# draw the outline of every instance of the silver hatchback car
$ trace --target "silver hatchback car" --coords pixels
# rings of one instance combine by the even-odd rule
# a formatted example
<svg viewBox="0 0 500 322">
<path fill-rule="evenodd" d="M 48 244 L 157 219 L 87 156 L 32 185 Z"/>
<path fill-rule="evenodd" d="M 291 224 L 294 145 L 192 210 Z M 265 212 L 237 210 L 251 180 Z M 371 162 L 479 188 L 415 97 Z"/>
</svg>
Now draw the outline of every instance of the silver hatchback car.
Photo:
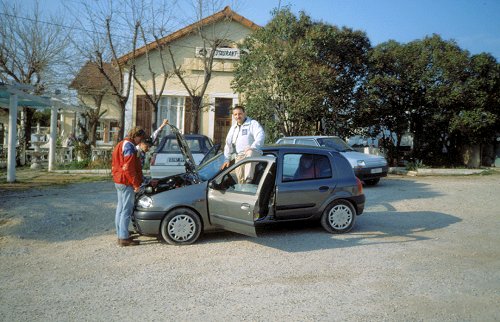
<svg viewBox="0 0 500 322">
<path fill-rule="evenodd" d="M 263 148 L 263 156 L 247 158 L 223 170 L 219 170 L 224 161 L 223 153 L 216 155 L 197 167 L 191 155 L 186 142 L 181 134 L 177 132 L 179 143 L 186 154 L 186 172 L 181 174 L 160 179 L 151 179 L 137 195 L 132 220 L 136 231 L 140 234 L 150 236 L 160 236 L 168 243 L 178 245 L 195 243 L 203 231 L 222 229 L 256 237 L 260 227 L 272 223 L 302 220 L 317 220 L 329 233 L 345 233 L 353 228 L 357 216 L 363 213 L 365 201 L 361 181 L 355 177 L 349 162 L 338 152 L 319 147 L 273 146 Z M 238 181 L 236 173 L 252 169 L 252 180 Z"/>
</svg>

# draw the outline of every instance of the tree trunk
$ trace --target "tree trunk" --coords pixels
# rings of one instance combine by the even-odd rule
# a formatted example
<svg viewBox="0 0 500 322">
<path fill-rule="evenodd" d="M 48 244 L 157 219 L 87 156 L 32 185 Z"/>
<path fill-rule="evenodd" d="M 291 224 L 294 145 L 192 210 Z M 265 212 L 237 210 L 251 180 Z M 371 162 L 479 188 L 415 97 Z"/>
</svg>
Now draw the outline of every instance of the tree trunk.
<svg viewBox="0 0 500 322">
<path fill-rule="evenodd" d="M 126 101 L 118 100 L 118 101 L 120 108 L 120 119 L 119 126 L 120 126 L 118 134 L 118 141 L 120 141 L 124 139 L 125 135 L 125 117 Z"/>
<path fill-rule="evenodd" d="M 195 97 L 191 97 L 192 102 L 191 109 L 191 116 L 190 133 L 194 133 L 195 134 L 199 133 L 199 118 L 201 107 L 202 101 L 202 97 L 200 96 L 193 96 Z"/>
<path fill-rule="evenodd" d="M 90 122 L 90 126 L 88 136 L 89 134 L 89 138 L 90 144 L 91 146 L 96 147 L 96 136 L 97 122 L 93 120 L 93 121 Z"/>
</svg>

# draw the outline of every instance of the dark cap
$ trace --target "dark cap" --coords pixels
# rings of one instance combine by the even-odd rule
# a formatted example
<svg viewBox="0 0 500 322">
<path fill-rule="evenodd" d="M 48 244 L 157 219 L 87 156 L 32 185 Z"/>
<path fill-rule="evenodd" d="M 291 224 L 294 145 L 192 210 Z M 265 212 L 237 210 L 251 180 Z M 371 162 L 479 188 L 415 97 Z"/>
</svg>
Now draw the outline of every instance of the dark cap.
<svg viewBox="0 0 500 322">
<path fill-rule="evenodd" d="M 152 146 L 154 142 L 153 141 L 151 138 L 145 138 L 142 142 L 148 145 L 148 146 Z"/>
</svg>

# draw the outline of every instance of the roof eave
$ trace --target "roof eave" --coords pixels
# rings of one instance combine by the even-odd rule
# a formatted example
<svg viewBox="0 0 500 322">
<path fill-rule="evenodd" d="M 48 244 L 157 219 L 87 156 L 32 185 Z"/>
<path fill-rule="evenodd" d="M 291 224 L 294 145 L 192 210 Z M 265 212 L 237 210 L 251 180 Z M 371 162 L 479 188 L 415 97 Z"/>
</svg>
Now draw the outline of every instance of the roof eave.
<svg viewBox="0 0 500 322">
<path fill-rule="evenodd" d="M 141 56 L 144 54 L 161 46 L 172 42 L 195 31 L 197 27 L 209 25 L 224 19 L 230 19 L 238 22 L 250 29 L 254 31 L 260 29 L 261 27 L 248 19 L 231 10 L 229 6 L 226 6 L 223 10 L 181 29 L 156 41 L 150 43 L 142 47 L 119 58 L 117 62 L 121 65 L 125 64 L 130 60 Z"/>
</svg>

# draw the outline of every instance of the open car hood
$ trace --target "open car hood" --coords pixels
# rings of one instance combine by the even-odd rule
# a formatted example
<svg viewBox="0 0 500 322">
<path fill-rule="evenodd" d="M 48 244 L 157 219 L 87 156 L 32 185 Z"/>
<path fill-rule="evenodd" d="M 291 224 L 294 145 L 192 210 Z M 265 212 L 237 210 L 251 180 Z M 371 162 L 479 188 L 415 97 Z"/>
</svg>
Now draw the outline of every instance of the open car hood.
<svg viewBox="0 0 500 322">
<path fill-rule="evenodd" d="M 180 150 L 184 157 L 185 161 L 185 168 L 187 173 L 197 173 L 196 168 L 196 164 L 193 157 L 188 145 L 184 137 L 180 132 L 176 126 L 169 124 L 170 127 L 173 134 L 176 136 Z"/>
</svg>

